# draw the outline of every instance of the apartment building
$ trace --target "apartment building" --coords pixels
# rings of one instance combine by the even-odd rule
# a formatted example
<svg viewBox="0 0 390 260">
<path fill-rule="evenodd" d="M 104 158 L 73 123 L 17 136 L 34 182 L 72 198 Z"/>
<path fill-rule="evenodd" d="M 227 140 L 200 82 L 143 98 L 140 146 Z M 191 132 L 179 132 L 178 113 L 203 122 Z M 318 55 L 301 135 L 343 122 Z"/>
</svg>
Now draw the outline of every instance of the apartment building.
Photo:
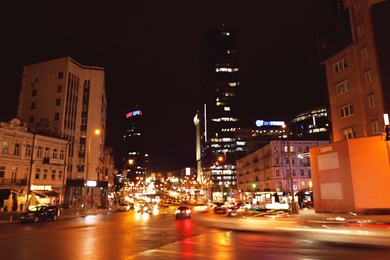
<svg viewBox="0 0 390 260">
<path fill-rule="evenodd" d="M 67 156 L 68 160 L 66 171 L 66 189 L 64 205 L 72 208 L 90 207 L 94 205 L 105 206 L 107 202 L 107 195 L 109 191 L 108 172 L 114 170 L 112 165 L 107 165 L 104 159 L 107 107 L 105 88 L 105 75 L 104 68 L 100 67 L 82 65 L 70 57 L 66 57 L 24 66 L 17 115 L 21 122 L 25 122 L 30 130 L 37 134 L 50 135 L 62 138 L 70 142 Z"/>
<path fill-rule="evenodd" d="M 388 142 L 385 136 L 385 129 L 389 126 L 388 118 L 390 95 L 390 54 L 389 50 L 390 42 L 385 24 L 390 24 L 390 2 L 379 0 L 347 0 L 339 2 L 339 13 L 318 32 L 319 57 L 326 70 L 332 128 L 332 139 L 329 145 L 314 148 L 310 150 L 311 162 L 313 173 L 313 186 L 316 211 L 332 211 L 361 212 L 374 208 L 390 208 L 389 195 L 390 172 Z"/>
<path fill-rule="evenodd" d="M 287 140 L 283 139 L 272 140 L 266 145 L 252 153 L 242 158 L 237 161 L 237 180 L 238 190 L 242 193 L 241 198 L 248 200 L 253 197 L 254 193 L 258 191 L 272 191 L 281 192 L 285 194 L 291 194 L 291 187 L 293 187 L 294 193 L 304 189 L 311 190 L 313 186 L 311 170 L 309 149 L 313 147 L 324 145 L 330 142 L 326 140 L 289 140 L 290 152 L 288 149 Z M 291 160 L 292 182 L 291 186 L 290 167 L 289 160 Z"/>
</svg>

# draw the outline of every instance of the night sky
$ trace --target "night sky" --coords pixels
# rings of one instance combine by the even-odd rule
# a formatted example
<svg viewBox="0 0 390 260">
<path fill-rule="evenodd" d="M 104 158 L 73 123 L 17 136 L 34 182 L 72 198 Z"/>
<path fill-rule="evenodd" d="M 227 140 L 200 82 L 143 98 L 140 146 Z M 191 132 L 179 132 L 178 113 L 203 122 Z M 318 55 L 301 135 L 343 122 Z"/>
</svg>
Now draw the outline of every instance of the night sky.
<svg viewBox="0 0 390 260">
<path fill-rule="evenodd" d="M 206 22 L 223 23 L 237 30 L 240 61 L 240 77 L 242 92 L 243 127 L 254 127 L 255 119 L 274 120 L 286 120 L 309 108 L 324 105 L 327 99 L 327 91 L 324 67 L 318 63 L 317 42 L 316 33 L 334 16 L 333 0 L 269 1 L 224 1 L 208 0 L 186 1 L 153 0 L 149 1 L 105 1 L 101 0 L 65 1 L 28 1 L 2 4 L 0 12 L 2 52 L 0 121 L 8 121 L 16 116 L 23 66 L 58 58 L 70 56 L 82 65 L 105 67 L 108 113 L 106 145 L 114 147 L 114 152 L 119 158 L 122 152 L 121 143 L 125 114 L 137 103 L 144 112 L 146 149 L 151 158 L 153 171 L 179 170 L 185 167 L 195 167 L 195 128 L 192 120 L 196 112 L 199 83 L 199 58 L 200 42 Z"/>
</svg>

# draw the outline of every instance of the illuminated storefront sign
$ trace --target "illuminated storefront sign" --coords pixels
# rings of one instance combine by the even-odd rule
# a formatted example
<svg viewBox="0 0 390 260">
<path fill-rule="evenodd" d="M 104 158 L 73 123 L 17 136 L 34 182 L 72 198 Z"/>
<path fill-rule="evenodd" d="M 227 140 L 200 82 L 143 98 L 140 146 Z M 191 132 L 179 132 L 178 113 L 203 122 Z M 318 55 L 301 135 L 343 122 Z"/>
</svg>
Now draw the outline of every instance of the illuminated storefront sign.
<svg viewBox="0 0 390 260">
<path fill-rule="evenodd" d="M 42 191 L 43 190 L 50 191 L 52 190 L 52 186 L 50 185 L 31 185 L 30 189 L 32 190 L 30 191 L 34 191 L 38 190 Z"/>
<path fill-rule="evenodd" d="M 91 180 L 87 181 L 87 186 L 90 187 L 96 187 L 97 185 L 97 181 L 94 181 Z"/>
</svg>

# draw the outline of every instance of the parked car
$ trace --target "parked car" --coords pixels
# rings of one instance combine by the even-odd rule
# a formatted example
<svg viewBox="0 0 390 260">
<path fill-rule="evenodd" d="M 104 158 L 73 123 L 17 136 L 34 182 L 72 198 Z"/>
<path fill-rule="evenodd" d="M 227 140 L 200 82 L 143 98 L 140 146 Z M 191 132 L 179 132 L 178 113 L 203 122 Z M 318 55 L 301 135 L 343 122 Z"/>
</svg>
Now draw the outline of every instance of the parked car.
<svg viewBox="0 0 390 260">
<path fill-rule="evenodd" d="M 37 222 L 47 220 L 52 220 L 54 221 L 58 219 L 58 207 L 56 206 L 36 206 L 34 207 L 29 209 L 28 212 L 21 213 L 20 217 L 20 221 L 23 222 Z"/>
<path fill-rule="evenodd" d="M 126 203 L 122 203 L 120 204 L 119 205 L 117 211 L 122 211 L 126 212 L 130 210 L 131 208 L 130 204 Z"/>
<path fill-rule="evenodd" d="M 176 219 L 185 218 L 191 218 L 191 210 L 189 206 L 182 205 L 178 207 L 175 212 L 175 217 Z"/>
</svg>

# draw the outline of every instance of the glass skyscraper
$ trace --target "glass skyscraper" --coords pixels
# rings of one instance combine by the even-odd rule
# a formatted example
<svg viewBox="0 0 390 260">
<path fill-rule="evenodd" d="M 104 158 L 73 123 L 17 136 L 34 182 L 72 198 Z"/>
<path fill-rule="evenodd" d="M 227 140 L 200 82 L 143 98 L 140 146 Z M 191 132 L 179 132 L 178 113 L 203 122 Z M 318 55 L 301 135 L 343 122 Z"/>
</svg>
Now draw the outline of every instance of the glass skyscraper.
<svg viewBox="0 0 390 260">
<path fill-rule="evenodd" d="M 194 121 L 197 126 L 197 142 L 198 150 L 197 154 L 198 172 L 198 181 L 201 181 L 203 186 L 208 188 L 209 195 L 209 199 L 214 200 L 224 200 L 233 195 L 236 190 L 236 145 L 235 131 L 240 128 L 240 93 L 239 70 L 237 44 L 237 34 L 234 30 L 227 28 L 224 24 L 216 25 L 207 24 L 202 41 L 200 63 L 201 68 L 200 97 L 200 101 L 198 113 Z"/>
</svg>

